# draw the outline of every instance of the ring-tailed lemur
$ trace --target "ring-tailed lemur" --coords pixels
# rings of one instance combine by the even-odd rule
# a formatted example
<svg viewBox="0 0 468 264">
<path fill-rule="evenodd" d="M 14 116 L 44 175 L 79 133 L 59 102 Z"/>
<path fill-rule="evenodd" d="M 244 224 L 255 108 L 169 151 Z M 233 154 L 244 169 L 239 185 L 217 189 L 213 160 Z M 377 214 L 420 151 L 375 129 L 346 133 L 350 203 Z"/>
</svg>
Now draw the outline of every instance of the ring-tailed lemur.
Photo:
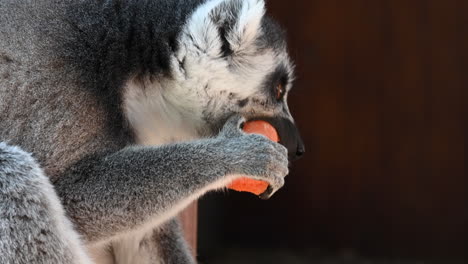
<svg viewBox="0 0 468 264">
<path fill-rule="evenodd" d="M 265 13 L 263 0 L 0 0 L 0 139 L 8 143 L 0 143 L 0 263 L 194 263 L 173 217 L 188 204 L 206 192 L 222 188 L 241 175 L 268 181 L 271 187 L 262 195 L 268 198 L 283 185 L 288 169 L 288 151 L 290 160 L 302 155 L 304 148 L 286 102 L 293 77 L 293 67 L 288 55 L 283 31 Z M 279 132 L 281 144 L 275 143 L 259 135 L 247 135 L 240 130 L 243 121 L 252 119 L 267 119 Z"/>
</svg>

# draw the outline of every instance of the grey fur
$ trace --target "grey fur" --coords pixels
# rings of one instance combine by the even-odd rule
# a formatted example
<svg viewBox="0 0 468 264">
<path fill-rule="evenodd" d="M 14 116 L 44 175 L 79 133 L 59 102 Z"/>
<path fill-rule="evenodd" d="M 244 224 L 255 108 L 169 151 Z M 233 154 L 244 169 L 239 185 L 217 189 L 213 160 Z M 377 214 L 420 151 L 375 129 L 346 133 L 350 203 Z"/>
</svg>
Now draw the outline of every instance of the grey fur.
<svg viewBox="0 0 468 264">
<path fill-rule="evenodd" d="M 160 251 L 161 258 L 165 260 L 165 263 L 193 263 L 194 261 L 191 254 L 185 254 L 188 250 L 187 246 L 184 240 L 178 235 L 181 231 L 178 221 L 173 220 L 162 226 L 151 238 L 158 246 L 158 250 Z"/>
<path fill-rule="evenodd" d="M 7 264 L 36 263 L 40 264 L 69 263 L 92 263 L 87 257 L 71 225 L 65 215 L 51 184 L 34 159 L 27 153 L 16 147 L 10 146 L 0 142 L 0 254 L 0 263 Z"/>
<path fill-rule="evenodd" d="M 218 137 L 193 141 L 185 143 L 176 143 L 158 147 L 129 147 L 115 153 L 99 156 L 90 156 L 70 168 L 60 180 L 54 184 L 65 208 L 70 208 L 68 214 L 77 226 L 79 232 L 89 241 L 105 240 L 120 233 L 128 232 L 170 210 L 177 202 L 198 192 L 211 184 L 221 181 L 228 175 L 242 174 L 268 180 L 275 191 L 284 184 L 283 177 L 288 171 L 287 150 L 282 146 L 272 142 L 260 135 L 247 135 L 239 130 L 239 118 L 232 118 Z"/>
<path fill-rule="evenodd" d="M 155 263 L 194 263 L 176 221 L 171 219 L 187 204 L 206 192 L 221 188 L 241 174 L 268 181 L 271 189 L 264 196 L 269 197 L 284 184 L 284 177 L 288 172 L 287 148 L 258 135 L 246 135 L 239 129 L 245 118 L 278 118 L 289 122 L 288 128 L 295 128 L 285 100 L 276 101 L 266 84 L 274 88 L 277 79 L 287 80 L 284 86 L 291 87 L 292 66 L 287 55 L 283 34 L 277 25 L 265 17 L 251 50 L 236 57 L 236 52 L 206 50 L 182 33 L 189 18 L 206 0 L 143 0 L 139 1 L 97 0 L 0 0 L 0 116 L 0 140 L 20 146 L 25 152 L 0 142 L 0 263 L 88 263 L 86 251 L 102 253 L 110 257 L 115 264 L 132 263 L 132 259 L 127 261 L 122 250 L 134 239 L 132 255 L 150 254 L 144 261 Z M 157 146 L 141 146 L 138 137 L 139 130 L 133 124 L 125 105 L 129 91 L 145 94 L 169 92 L 182 87 L 191 98 L 194 109 L 203 109 L 192 116 L 192 112 L 177 108 L 156 125 L 158 129 L 166 127 L 170 129 L 181 119 L 183 126 L 174 128 L 174 136 Z M 225 61 L 236 62 L 236 69 L 230 68 L 227 74 L 244 78 L 243 72 L 255 71 L 263 81 L 237 92 L 220 88 L 217 80 L 223 76 L 196 75 L 199 58 L 216 65 L 224 65 Z M 225 27 L 220 32 L 229 35 L 238 22 L 242 0 L 223 0 L 227 2 L 207 16 L 220 21 L 222 14 L 232 14 L 219 27 Z M 271 54 L 276 56 L 273 62 L 283 66 L 281 73 L 271 75 L 277 66 L 260 71 L 248 63 L 249 58 Z M 186 128 L 194 132 L 188 137 L 177 137 L 177 133 Z M 172 102 L 154 100 L 165 107 Z M 221 49 L 230 49 L 231 41 Z M 70 222 L 82 237 L 77 236 Z M 295 138 L 293 148 L 299 144 Z M 150 112 L 148 116 L 159 114 Z"/>
</svg>

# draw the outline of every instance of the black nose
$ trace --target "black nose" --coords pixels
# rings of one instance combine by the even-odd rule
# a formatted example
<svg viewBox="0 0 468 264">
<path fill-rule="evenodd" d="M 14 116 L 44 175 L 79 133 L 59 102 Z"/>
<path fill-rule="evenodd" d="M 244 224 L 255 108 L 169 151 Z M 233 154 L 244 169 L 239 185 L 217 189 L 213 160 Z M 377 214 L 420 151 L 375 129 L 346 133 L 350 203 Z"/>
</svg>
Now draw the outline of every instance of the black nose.
<svg viewBox="0 0 468 264">
<path fill-rule="evenodd" d="M 298 145 L 296 152 L 296 160 L 302 157 L 305 153 L 305 147 L 301 139 L 301 141 Z"/>
<path fill-rule="evenodd" d="M 304 155 L 305 151 L 305 147 L 301 137 L 300 136 L 298 132 L 297 132 L 295 136 L 295 139 L 297 146 L 294 154 L 289 149 L 289 157 L 290 161 L 295 161 L 302 157 Z M 292 154 L 294 155 L 291 155 Z"/>
</svg>

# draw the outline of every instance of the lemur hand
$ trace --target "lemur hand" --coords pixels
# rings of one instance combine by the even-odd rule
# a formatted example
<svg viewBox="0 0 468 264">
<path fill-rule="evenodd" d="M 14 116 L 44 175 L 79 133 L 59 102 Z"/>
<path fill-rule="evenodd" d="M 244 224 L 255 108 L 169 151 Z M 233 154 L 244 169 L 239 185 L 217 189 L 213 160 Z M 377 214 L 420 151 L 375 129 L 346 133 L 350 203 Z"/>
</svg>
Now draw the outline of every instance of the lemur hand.
<svg viewBox="0 0 468 264">
<path fill-rule="evenodd" d="M 222 154 L 223 160 L 231 173 L 241 176 L 246 176 L 251 178 L 268 182 L 269 186 L 266 192 L 260 195 L 261 198 L 266 199 L 270 197 L 279 189 L 284 185 L 284 178 L 288 173 L 288 156 L 287 149 L 280 144 L 272 141 L 263 135 L 253 134 L 247 134 L 241 130 L 241 126 L 245 121 L 244 117 L 236 116 L 230 118 L 224 126 L 218 137 L 222 142 Z"/>
</svg>

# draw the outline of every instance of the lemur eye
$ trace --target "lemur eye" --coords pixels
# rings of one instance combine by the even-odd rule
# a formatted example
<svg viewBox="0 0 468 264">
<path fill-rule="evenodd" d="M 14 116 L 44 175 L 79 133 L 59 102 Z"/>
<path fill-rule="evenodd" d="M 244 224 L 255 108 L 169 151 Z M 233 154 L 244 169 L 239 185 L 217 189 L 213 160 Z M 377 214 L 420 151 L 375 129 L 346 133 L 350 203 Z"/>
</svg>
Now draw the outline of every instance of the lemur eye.
<svg viewBox="0 0 468 264">
<path fill-rule="evenodd" d="M 278 101 L 282 100 L 283 96 L 284 98 L 285 91 L 284 86 L 282 84 L 278 84 L 276 87 L 276 98 Z"/>
</svg>

